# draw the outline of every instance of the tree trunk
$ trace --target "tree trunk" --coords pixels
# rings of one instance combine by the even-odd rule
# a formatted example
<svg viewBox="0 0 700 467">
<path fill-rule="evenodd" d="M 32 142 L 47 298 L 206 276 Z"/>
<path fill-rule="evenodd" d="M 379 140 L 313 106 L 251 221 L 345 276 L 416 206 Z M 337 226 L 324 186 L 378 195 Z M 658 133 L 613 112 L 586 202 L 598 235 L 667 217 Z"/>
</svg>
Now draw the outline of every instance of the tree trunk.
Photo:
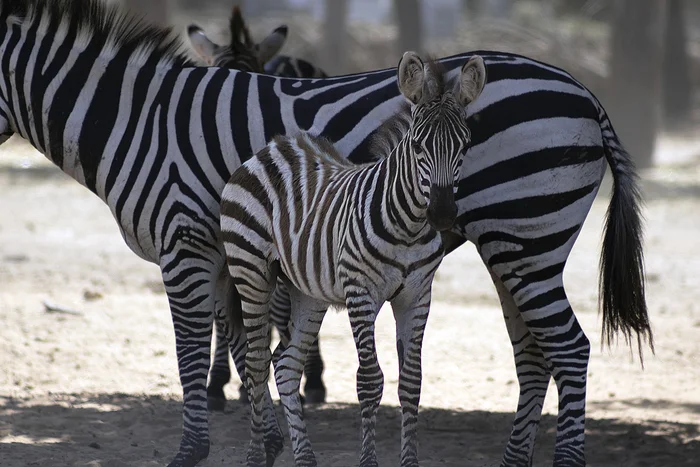
<svg viewBox="0 0 700 467">
<path fill-rule="evenodd" d="M 690 81 L 689 64 L 689 56 L 687 50 L 687 32 L 684 20 L 684 0 L 668 0 L 668 7 L 663 56 L 663 98 L 664 122 L 666 127 L 685 122 L 690 117 L 692 97 L 692 85 Z"/>
<path fill-rule="evenodd" d="M 125 7 L 137 15 L 143 15 L 147 20 L 162 26 L 168 26 L 168 0 L 124 0 Z"/>
<path fill-rule="evenodd" d="M 660 126 L 662 101 L 661 96 L 662 57 L 666 7 L 666 0 L 617 0 L 612 21 L 611 50 L 610 114 L 618 135 L 639 168 L 643 168 L 652 166 L 657 133 Z"/>
<path fill-rule="evenodd" d="M 333 75 L 344 73 L 348 68 L 347 52 L 346 48 L 347 40 L 347 33 L 346 26 L 347 20 L 348 0 L 325 0 L 325 7 L 324 36 L 326 44 L 322 48 L 325 52 L 324 63 L 323 68 Z"/>
<path fill-rule="evenodd" d="M 423 36 L 420 7 L 421 7 L 420 0 L 394 0 L 394 13 L 398 28 L 398 37 L 397 44 L 399 56 L 406 51 L 413 51 L 421 53 L 423 42 Z"/>
</svg>

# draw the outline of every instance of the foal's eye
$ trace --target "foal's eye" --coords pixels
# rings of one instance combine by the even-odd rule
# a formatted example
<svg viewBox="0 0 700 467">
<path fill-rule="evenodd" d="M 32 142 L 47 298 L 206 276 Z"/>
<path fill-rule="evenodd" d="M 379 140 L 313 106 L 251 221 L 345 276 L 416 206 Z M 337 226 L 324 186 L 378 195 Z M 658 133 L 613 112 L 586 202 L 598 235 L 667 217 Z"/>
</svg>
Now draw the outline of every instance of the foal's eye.
<svg viewBox="0 0 700 467">
<path fill-rule="evenodd" d="M 422 146 L 417 141 L 413 140 L 411 143 L 412 149 L 414 153 L 418 154 L 422 152 Z"/>
</svg>

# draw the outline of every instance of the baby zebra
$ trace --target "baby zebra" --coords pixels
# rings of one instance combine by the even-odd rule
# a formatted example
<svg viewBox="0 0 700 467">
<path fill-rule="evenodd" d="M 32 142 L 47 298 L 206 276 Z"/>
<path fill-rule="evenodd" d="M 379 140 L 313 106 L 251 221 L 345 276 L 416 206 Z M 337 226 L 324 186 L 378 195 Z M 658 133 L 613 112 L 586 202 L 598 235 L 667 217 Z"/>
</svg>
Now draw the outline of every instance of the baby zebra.
<svg viewBox="0 0 700 467">
<path fill-rule="evenodd" d="M 275 351 L 275 377 L 288 422 L 296 466 L 317 466 L 316 460 L 308 438 L 299 397 L 299 385 L 308 348 L 316 336 L 328 306 L 347 307 L 360 363 L 357 373 L 357 391 L 362 417 L 361 466 L 376 466 L 375 421 L 383 390 L 383 375 L 377 360 L 373 328 L 379 309 L 386 300 L 391 303 L 396 321 L 399 362 L 399 397 L 402 409 L 401 466 L 418 466 L 416 430 L 421 380 L 421 345 L 429 309 L 432 280 L 444 254 L 440 231 L 452 227 L 457 211 L 454 195 L 462 162 L 470 140 L 464 107 L 478 97 L 485 83 L 485 67 L 481 57 L 473 56 L 464 64 L 454 84 L 448 85 L 437 63 L 425 63 L 413 52 L 406 52 L 398 65 L 398 87 L 411 106 L 410 118 L 402 117 L 408 124 L 400 143 L 391 145 L 390 128 L 381 147 L 394 150 L 379 162 L 357 166 L 344 159 L 328 141 L 303 133 L 295 137 L 278 137 L 234 173 L 222 193 L 221 228 L 235 300 L 239 299 L 242 316 L 229 315 L 229 323 L 242 322 L 247 333 L 246 382 L 251 403 L 251 442 L 248 454 L 248 466 L 269 466 L 262 438 L 262 402 L 271 360 L 268 307 L 279 276 L 286 282 L 292 298 L 292 313 L 288 333 Z"/>
<path fill-rule="evenodd" d="M 243 18 L 239 6 L 234 5 L 229 23 L 230 43 L 224 46 L 219 45 L 210 40 L 199 26 L 193 24 L 188 27 L 187 33 L 191 43 L 196 51 L 207 65 L 227 68 L 256 73 L 264 73 L 277 76 L 300 78 L 323 78 L 328 76 L 324 71 L 307 61 L 283 55 L 277 55 L 286 40 L 288 32 L 287 26 L 283 25 L 277 28 L 259 43 L 255 43 Z"/>
</svg>

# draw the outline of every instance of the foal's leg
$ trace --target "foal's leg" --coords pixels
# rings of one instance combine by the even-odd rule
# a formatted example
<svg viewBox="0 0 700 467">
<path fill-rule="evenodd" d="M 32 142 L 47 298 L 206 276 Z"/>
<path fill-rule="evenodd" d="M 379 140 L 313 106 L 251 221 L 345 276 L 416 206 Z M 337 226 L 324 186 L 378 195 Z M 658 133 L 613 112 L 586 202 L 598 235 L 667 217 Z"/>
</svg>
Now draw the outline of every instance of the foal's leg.
<svg viewBox="0 0 700 467">
<path fill-rule="evenodd" d="M 417 435 L 418 415 L 422 378 L 421 357 L 422 343 L 424 332 L 428 317 L 431 297 L 431 286 L 433 274 L 431 274 L 421 286 L 416 288 L 406 289 L 391 302 L 396 322 L 396 337 L 399 366 L 399 383 L 398 392 L 402 413 L 401 467 L 415 467 L 419 466 L 417 455 L 418 439 Z"/>
<path fill-rule="evenodd" d="M 221 319 L 225 324 L 226 331 L 225 335 L 228 340 L 230 350 L 236 370 L 242 381 L 246 381 L 246 368 L 247 340 L 245 331 L 242 321 L 242 307 L 239 295 L 235 289 L 227 285 L 226 317 Z M 281 454 L 284 444 L 284 439 L 268 387 L 265 384 L 265 392 L 263 403 L 264 444 L 267 455 L 268 466 L 272 465 L 277 457 Z M 249 402 L 247 395 L 245 400 Z M 242 391 L 246 391 L 245 386 Z"/>
<path fill-rule="evenodd" d="M 301 403 L 317 404 L 325 402 L 326 394 L 326 389 L 322 380 L 322 375 L 324 367 L 320 352 L 318 335 L 308 350 L 304 372 L 306 376 L 306 382 L 304 386 L 304 396 Z M 287 287 L 282 280 L 278 280 L 275 292 L 271 301 L 270 310 L 271 318 L 281 337 L 286 333 L 290 321 L 291 311 L 290 295 Z M 273 361 L 276 361 L 277 355 L 273 355 Z"/>
<path fill-rule="evenodd" d="M 276 282 L 278 262 L 273 270 L 269 266 L 267 260 L 256 254 L 240 249 L 233 254 L 227 254 L 230 276 L 235 287 L 235 294 L 240 298 L 242 322 L 247 338 L 247 350 L 245 360 L 245 382 L 251 407 L 251 440 L 247 457 L 248 467 L 268 467 L 274 464 L 275 457 L 280 452 L 266 452 L 264 444 L 264 408 L 267 404 L 268 390 L 267 383 L 272 355 L 270 348 L 270 327 L 269 304 Z M 229 316 L 233 322 L 235 316 Z M 237 323 L 233 323 L 234 329 Z"/>
<path fill-rule="evenodd" d="M 326 304 L 305 296 L 293 289 L 290 294 L 292 307 L 291 319 L 288 327 L 289 339 L 282 339 L 275 353 L 279 354 L 279 358 L 275 363 L 275 376 L 279 394 L 286 414 L 296 467 L 315 467 L 317 462 L 308 437 L 299 391 L 305 361 L 308 351 L 319 331 L 327 308 Z"/>
<path fill-rule="evenodd" d="M 361 411 L 362 439 L 360 467 L 373 467 L 378 465 L 377 461 L 375 436 L 376 416 L 383 392 L 384 377 L 377 358 L 375 339 L 375 322 L 379 308 L 368 294 L 364 294 L 355 290 L 346 300 L 351 326 L 358 355 L 359 365 L 356 377 L 357 393 Z"/>
</svg>

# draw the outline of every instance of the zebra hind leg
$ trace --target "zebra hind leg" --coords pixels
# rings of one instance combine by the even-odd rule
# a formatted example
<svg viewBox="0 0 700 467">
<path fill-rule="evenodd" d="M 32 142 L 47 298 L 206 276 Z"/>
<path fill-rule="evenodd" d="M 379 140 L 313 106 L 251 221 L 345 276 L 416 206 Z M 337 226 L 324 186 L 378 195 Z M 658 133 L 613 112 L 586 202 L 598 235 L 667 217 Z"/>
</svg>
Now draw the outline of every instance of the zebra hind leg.
<svg viewBox="0 0 700 467">
<path fill-rule="evenodd" d="M 562 277 L 563 265 L 557 274 L 545 280 L 527 282 L 523 280 L 520 284 L 510 287 L 510 292 L 527 328 L 547 361 L 558 390 L 559 399 L 554 462 L 555 467 L 572 467 L 585 466 L 585 456 L 584 447 L 585 403 L 587 370 L 590 353 L 590 344 L 574 314 L 564 290 Z M 524 407 L 519 413 L 526 413 Z"/>
<path fill-rule="evenodd" d="M 520 466 L 525 467 L 531 466 L 534 452 L 534 445 L 545 397 L 551 374 L 549 366 L 542 352 L 523 320 L 511 294 L 498 277 L 491 275 L 499 296 L 506 326 L 513 348 L 516 370 L 520 390 L 517 410 L 512 429 L 500 467 Z"/>
<path fill-rule="evenodd" d="M 327 306 L 294 290 L 293 297 L 293 308 L 290 323 L 288 327 L 288 338 L 284 334 L 275 353 L 280 356 L 275 363 L 275 377 L 277 386 L 287 419 L 296 467 L 317 467 L 317 462 L 307 432 L 299 390 L 306 357 L 313 338 L 318 334 Z"/>
<path fill-rule="evenodd" d="M 246 366 L 247 340 L 242 321 L 242 309 L 239 295 L 234 287 L 228 286 L 229 292 L 227 306 L 228 318 L 226 322 L 226 331 L 225 335 L 228 340 L 230 350 L 236 370 L 242 381 L 246 380 Z M 276 458 L 282 453 L 284 446 L 284 439 L 270 393 L 266 384 L 265 389 L 262 414 L 264 428 L 263 441 L 267 455 L 267 465 L 271 467 L 274 463 Z M 245 386 L 242 386 L 245 393 L 245 399 L 241 399 L 241 403 L 250 403 Z"/>
<path fill-rule="evenodd" d="M 306 360 L 304 371 L 306 378 L 306 382 L 304 386 L 304 393 L 301 398 L 302 404 L 306 403 L 311 404 L 320 404 L 325 402 L 326 398 L 326 389 L 322 379 L 322 375 L 324 368 L 323 362 L 320 353 L 318 336 L 309 349 Z M 281 277 L 278 282 L 270 304 L 270 312 L 271 318 L 281 337 L 287 333 L 287 329 L 290 321 L 291 311 L 291 303 L 288 289 Z"/>
</svg>

